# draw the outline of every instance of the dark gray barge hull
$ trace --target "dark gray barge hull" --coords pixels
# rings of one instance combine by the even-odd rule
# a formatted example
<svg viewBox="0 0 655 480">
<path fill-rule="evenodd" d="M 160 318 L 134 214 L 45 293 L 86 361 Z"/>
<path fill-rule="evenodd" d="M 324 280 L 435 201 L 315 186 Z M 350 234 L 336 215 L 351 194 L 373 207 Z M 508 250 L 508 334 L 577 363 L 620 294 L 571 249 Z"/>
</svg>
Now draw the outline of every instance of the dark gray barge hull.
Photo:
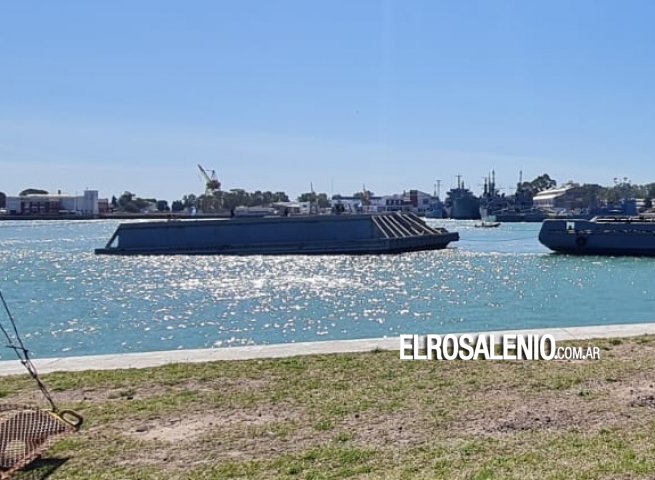
<svg viewBox="0 0 655 480">
<path fill-rule="evenodd" d="M 459 234 L 438 228 L 432 228 L 415 215 L 404 213 L 388 213 L 367 215 L 319 215 L 287 217 L 234 218 L 221 220 L 200 220 L 136 223 L 121 224 L 105 247 L 94 250 L 96 254 L 123 255 L 284 255 L 391 254 L 414 251 L 444 249 L 450 242 L 459 240 Z"/>
<path fill-rule="evenodd" d="M 567 220 L 544 220 L 539 236 L 539 241 L 551 250 L 561 253 L 579 255 L 637 256 L 655 256 L 655 223 L 652 219 L 634 218 L 601 218 L 592 220 L 575 219 Z"/>
</svg>

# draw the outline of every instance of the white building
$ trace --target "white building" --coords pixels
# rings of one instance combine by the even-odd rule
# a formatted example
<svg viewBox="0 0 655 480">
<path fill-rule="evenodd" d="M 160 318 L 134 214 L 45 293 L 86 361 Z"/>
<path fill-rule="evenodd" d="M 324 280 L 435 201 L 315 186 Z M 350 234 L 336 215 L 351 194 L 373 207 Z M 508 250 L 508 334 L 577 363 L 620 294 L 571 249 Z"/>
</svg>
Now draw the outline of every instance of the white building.
<svg viewBox="0 0 655 480">
<path fill-rule="evenodd" d="M 72 213 L 88 215 L 96 215 L 99 213 L 98 190 L 85 190 L 82 195 L 76 196 L 68 195 L 59 193 L 55 194 L 32 194 L 21 196 L 7 196 L 6 201 L 6 209 L 8 214 L 13 214 L 17 215 L 26 214 L 57 214 Z"/>
<path fill-rule="evenodd" d="M 409 206 L 408 202 L 405 198 L 405 194 L 394 194 L 392 195 L 386 195 L 382 197 L 382 207 L 381 211 L 409 211 Z"/>
<path fill-rule="evenodd" d="M 290 201 L 288 202 L 276 202 L 271 205 L 274 209 L 280 212 L 286 212 L 290 214 L 309 214 L 311 209 L 310 202 L 296 202 Z"/>
<path fill-rule="evenodd" d="M 424 215 L 429 210 L 435 202 L 436 198 L 427 193 L 416 190 L 409 190 L 409 192 L 403 192 L 403 194 L 395 194 L 382 197 L 382 207 L 381 211 L 409 211 L 420 215 Z"/>
<path fill-rule="evenodd" d="M 363 206 L 361 197 L 347 197 L 339 195 L 333 196 L 331 200 L 331 206 L 334 207 L 338 204 L 342 204 L 347 212 L 358 212 L 362 211 L 375 212 L 405 211 L 423 215 L 432 208 L 437 201 L 437 199 L 428 193 L 416 190 L 409 190 L 400 194 L 396 194 L 380 196 L 370 196 L 368 207 Z"/>
<path fill-rule="evenodd" d="M 335 208 L 338 204 L 344 207 L 344 211 L 351 213 L 352 212 L 377 212 L 384 211 L 384 197 L 376 196 L 370 196 L 368 199 L 368 205 L 364 205 L 361 197 L 334 195 L 330 201 L 331 208 Z"/>
<path fill-rule="evenodd" d="M 582 189 L 578 186 L 568 184 L 561 187 L 545 190 L 538 193 L 533 197 L 533 202 L 534 206 L 545 210 L 567 210 L 571 211 L 577 209 L 589 207 L 585 201 Z"/>
</svg>

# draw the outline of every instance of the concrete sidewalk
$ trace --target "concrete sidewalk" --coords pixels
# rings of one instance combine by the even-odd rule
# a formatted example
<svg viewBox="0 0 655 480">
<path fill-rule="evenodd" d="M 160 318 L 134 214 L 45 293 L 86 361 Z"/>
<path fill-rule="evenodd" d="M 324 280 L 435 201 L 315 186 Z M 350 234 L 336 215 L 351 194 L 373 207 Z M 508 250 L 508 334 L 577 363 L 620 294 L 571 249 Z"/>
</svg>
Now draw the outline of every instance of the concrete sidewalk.
<svg viewBox="0 0 655 480">
<path fill-rule="evenodd" d="M 115 369 L 144 368 L 184 362 L 188 363 L 199 362 L 278 358 L 306 355 L 361 352 L 371 351 L 375 349 L 390 350 L 399 350 L 400 346 L 399 336 L 394 337 L 353 340 L 341 340 L 223 348 L 165 351 L 38 359 L 33 360 L 40 374 L 58 371 L 108 370 Z M 581 340 L 597 338 L 630 337 L 651 334 L 655 334 L 655 323 L 612 325 L 598 326 L 485 332 L 465 332 L 475 334 L 495 334 L 497 342 L 503 334 L 514 334 L 521 335 L 536 334 L 540 335 L 551 334 L 557 341 L 572 340 Z M 27 373 L 19 361 L 0 361 L 0 376 L 20 374 Z M 432 333 L 430 332 L 404 332 L 408 333 Z"/>
</svg>

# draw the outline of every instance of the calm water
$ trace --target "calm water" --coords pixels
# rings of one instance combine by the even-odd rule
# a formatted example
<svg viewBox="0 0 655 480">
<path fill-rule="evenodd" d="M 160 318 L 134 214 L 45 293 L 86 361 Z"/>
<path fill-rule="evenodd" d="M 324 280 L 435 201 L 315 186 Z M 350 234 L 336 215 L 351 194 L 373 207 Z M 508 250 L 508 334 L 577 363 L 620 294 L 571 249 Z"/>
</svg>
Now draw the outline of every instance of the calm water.
<svg viewBox="0 0 655 480">
<path fill-rule="evenodd" d="M 655 321 L 655 300 L 653 280 L 655 260 L 635 258 L 573 257 L 551 254 L 536 241 L 539 224 L 504 224 L 496 229 L 477 229 L 468 221 L 429 221 L 460 232 L 461 240 L 445 251 L 421 252 L 396 256 L 334 257 L 130 257 L 94 256 L 93 248 L 103 246 L 119 222 L 112 221 L 0 222 L 0 284 L 27 344 L 36 357 L 59 356 L 336 339 L 395 336 L 401 333 L 430 333 Z M 0 359 L 14 358 L 11 351 L 0 348 Z"/>
</svg>

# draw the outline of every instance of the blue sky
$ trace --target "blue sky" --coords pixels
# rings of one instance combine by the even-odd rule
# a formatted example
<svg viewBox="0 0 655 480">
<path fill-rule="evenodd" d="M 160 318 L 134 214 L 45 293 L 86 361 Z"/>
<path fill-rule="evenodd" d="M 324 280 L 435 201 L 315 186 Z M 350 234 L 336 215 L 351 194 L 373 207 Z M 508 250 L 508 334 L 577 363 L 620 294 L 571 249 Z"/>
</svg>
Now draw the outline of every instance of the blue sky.
<svg viewBox="0 0 655 480">
<path fill-rule="evenodd" d="M 495 168 L 501 187 L 514 186 L 520 169 L 528 180 L 546 171 L 559 181 L 573 180 L 609 184 L 618 176 L 640 183 L 655 181 L 655 28 L 655 3 L 644 1 L 307 1 L 98 1 L 0 2 L 0 190 L 12 194 L 28 186 L 73 192 L 96 187 L 106 196 L 128 190 L 142 196 L 174 199 L 203 189 L 195 164 L 216 169 L 225 188 L 284 190 L 294 195 L 308 190 L 310 181 L 319 192 L 350 194 L 365 185 L 378 194 L 413 188 L 431 191 L 437 178 L 448 188 L 460 172 L 476 191 L 486 172 Z"/>
</svg>

